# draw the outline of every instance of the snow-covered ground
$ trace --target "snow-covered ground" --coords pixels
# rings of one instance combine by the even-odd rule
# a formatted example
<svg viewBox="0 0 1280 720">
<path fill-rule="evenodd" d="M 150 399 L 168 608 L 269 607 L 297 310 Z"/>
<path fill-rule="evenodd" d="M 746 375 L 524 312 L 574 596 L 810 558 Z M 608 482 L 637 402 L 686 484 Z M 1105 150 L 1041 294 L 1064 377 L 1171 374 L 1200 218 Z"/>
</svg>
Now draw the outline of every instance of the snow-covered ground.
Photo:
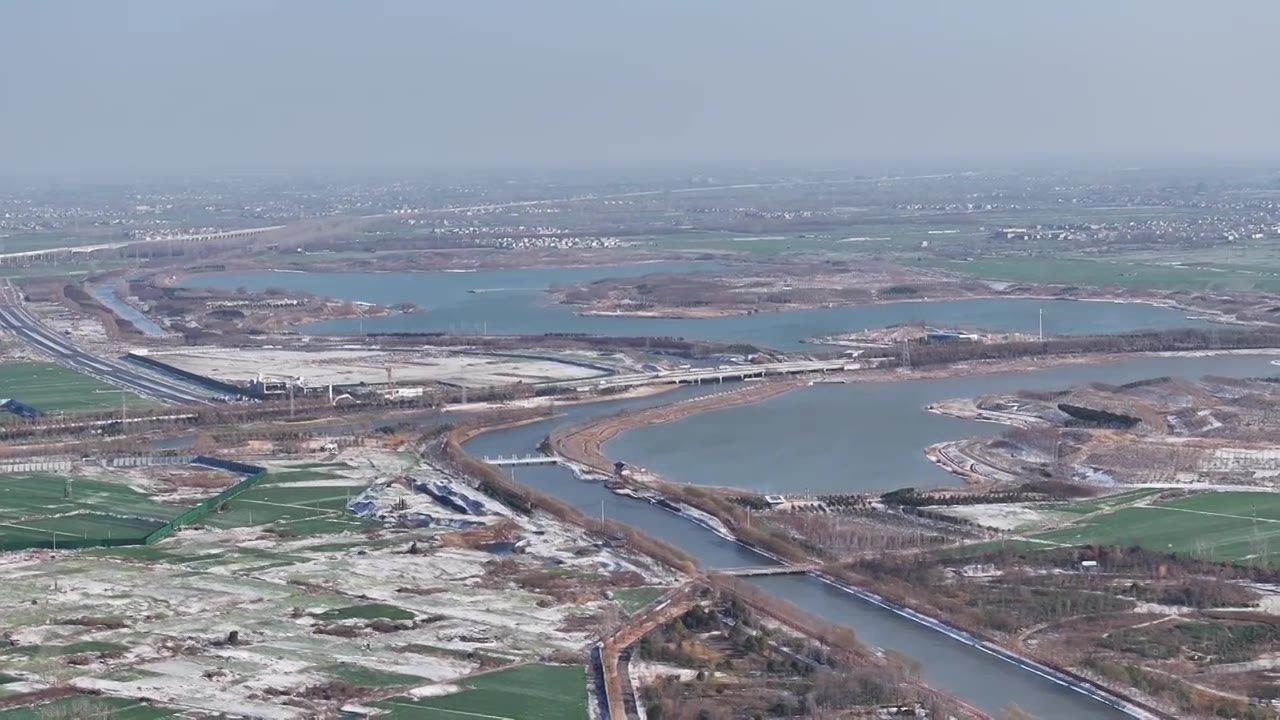
<svg viewBox="0 0 1280 720">
<path fill-rule="evenodd" d="M 554 566 L 561 575 L 595 578 L 617 572 L 637 573 L 648 584 L 672 583 L 672 572 L 598 546 L 583 531 L 542 515 L 522 517 L 438 468 L 413 463 L 402 454 L 368 449 L 341 455 L 341 460 L 323 468 L 299 468 L 297 463 L 273 463 L 272 470 L 313 469 L 339 477 L 274 481 L 271 488 L 351 486 L 357 499 L 367 485 L 376 507 L 514 525 L 522 539 L 519 553 L 503 555 L 431 541 L 449 529 L 399 529 L 390 524 L 367 531 L 282 539 L 257 527 L 228 529 L 189 528 L 153 547 L 105 552 L 25 552 L 0 554 L 0 636 L 19 646 L 73 646 L 65 651 L 0 654 L 0 671 L 40 684 L 68 682 L 85 689 L 232 714 L 277 719 L 308 717 L 337 707 L 291 708 L 282 702 L 302 690 L 342 678 L 333 669 L 340 665 L 419 677 L 418 693 L 438 692 L 481 667 L 471 652 L 518 661 L 581 653 L 595 638 L 573 619 L 611 609 L 612 602 L 593 590 L 569 603 L 523 588 L 488 570 L 498 559 L 534 573 Z M 465 515 L 449 510 L 397 478 L 407 475 L 422 481 L 449 482 L 483 507 L 484 515 Z M 382 603 L 400 610 L 376 628 L 368 618 L 347 618 L 345 609 Z M 240 637 L 234 646 L 225 640 L 234 630 Z M 77 665 L 65 662 L 68 653 L 78 656 Z M 406 552 L 415 541 L 419 552 Z"/>
</svg>

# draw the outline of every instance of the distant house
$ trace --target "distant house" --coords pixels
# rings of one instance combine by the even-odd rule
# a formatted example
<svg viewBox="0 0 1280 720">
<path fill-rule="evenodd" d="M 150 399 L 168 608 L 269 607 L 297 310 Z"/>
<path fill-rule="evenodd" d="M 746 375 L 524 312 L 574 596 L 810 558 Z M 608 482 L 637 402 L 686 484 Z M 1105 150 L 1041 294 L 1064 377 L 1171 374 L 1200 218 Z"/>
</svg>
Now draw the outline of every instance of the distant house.
<svg viewBox="0 0 1280 720">
<path fill-rule="evenodd" d="M 993 239 L 1010 240 L 1024 240 L 1030 238 L 1031 232 L 1025 228 L 1002 228 L 993 232 L 991 236 Z"/>
<path fill-rule="evenodd" d="M 973 334 L 938 330 L 931 330 L 926 333 L 925 338 L 926 343 L 935 344 L 958 342 L 972 342 L 977 340 L 979 337 Z"/>
</svg>

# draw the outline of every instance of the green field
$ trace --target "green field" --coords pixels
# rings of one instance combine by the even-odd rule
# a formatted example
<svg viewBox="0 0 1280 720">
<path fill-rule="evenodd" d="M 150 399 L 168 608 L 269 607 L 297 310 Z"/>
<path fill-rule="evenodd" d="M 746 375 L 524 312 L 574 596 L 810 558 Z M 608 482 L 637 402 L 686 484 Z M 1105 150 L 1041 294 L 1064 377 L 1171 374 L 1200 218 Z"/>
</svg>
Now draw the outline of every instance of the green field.
<svg viewBox="0 0 1280 720">
<path fill-rule="evenodd" d="M 0 475 L 0 549 L 74 540 L 139 540 L 190 508 L 164 503 L 121 482 L 84 478 L 69 479 L 64 476 L 42 473 Z M 350 498 L 364 490 L 362 485 L 307 486 L 280 483 L 337 478 L 341 476 L 311 469 L 273 474 L 267 481 L 227 501 L 222 512 L 212 512 L 201 519 L 199 523 L 223 529 L 263 525 L 284 538 L 362 530 L 378 523 L 346 512 Z M 121 557 L 155 557 L 165 552 L 149 548 L 119 552 Z M 263 557 L 264 566 L 285 565 L 295 561 L 291 558 Z"/>
<path fill-rule="evenodd" d="M 1100 287 L 1120 287 L 1142 289 L 1205 291 L 1280 291 L 1280 262 L 1268 268 L 1249 270 L 1225 266 L 1183 266 L 1125 261 L 1094 260 L 1044 257 L 1040 258 L 985 259 L 966 261 L 925 260 L 915 264 L 950 271 L 986 280 Z"/>
<path fill-rule="evenodd" d="M 271 525 L 273 531 L 284 537 L 293 537 L 361 530 L 377 523 L 348 513 L 346 509 L 351 499 L 364 491 L 364 485 L 348 485 L 310 486 L 292 484 L 321 480 L 340 480 L 344 475 L 334 471 L 350 468 L 344 464 L 327 464 L 313 463 L 293 469 L 273 470 L 255 487 L 229 501 L 221 512 L 210 515 L 203 521 L 210 526 L 228 528 L 256 525 Z"/>
<path fill-rule="evenodd" d="M 1088 500 L 1077 501 L 1053 506 L 1052 509 L 1056 512 L 1078 515 L 1084 515 L 1121 506 L 1135 502 L 1141 499 L 1155 495 L 1162 491 L 1158 489 L 1142 488 L 1140 489 L 1108 495 Z"/>
<path fill-rule="evenodd" d="M 1039 540 L 1071 546 L 1090 544 L 1130 546 L 1137 545 L 1153 551 L 1184 553 L 1207 559 L 1250 563 L 1271 562 L 1273 546 L 1275 558 L 1280 558 L 1280 494 L 1249 492 L 1217 492 L 1186 497 L 1159 504 L 1131 507 L 1095 516 L 1065 528 L 1030 536 Z"/>
<path fill-rule="evenodd" d="M 279 480 L 270 479 L 229 501 L 222 512 L 210 514 L 204 521 L 209 526 L 229 528 L 253 525 L 273 525 L 284 534 L 292 536 L 340 532 L 345 530 L 358 531 L 369 526 L 371 522 L 347 513 L 346 508 L 351 498 L 359 494 L 363 488 L 334 486 L 280 486 Z"/>
<path fill-rule="evenodd" d="M 382 603 L 370 603 L 333 609 L 314 615 L 320 620 L 366 619 L 412 620 L 416 617 L 415 613 L 396 606 Z"/>
<path fill-rule="evenodd" d="M 495 720 L 580 720 L 588 717 L 585 672 L 583 666 L 542 665 L 534 664 L 472 677 L 461 682 L 467 689 L 454 694 L 418 699 L 395 697 L 372 704 L 388 712 L 380 717 L 402 720 L 461 720 L 479 717 Z"/>
<path fill-rule="evenodd" d="M 150 496 L 123 484 L 80 477 L 70 482 L 63 476 L 39 473 L 0 475 L 0 545 L 9 542 L 79 539 L 118 539 L 143 537 L 183 511 L 185 507 L 157 502 Z"/>
<path fill-rule="evenodd" d="M 179 711 L 142 703 L 135 699 L 106 696 L 72 696 L 37 705 L 0 709 L 0 720 L 49 720 L 69 718 L 80 720 L 149 720 L 174 716 Z"/>
<path fill-rule="evenodd" d="M 360 687 L 372 687 L 376 688 L 391 687 L 412 687 L 427 684 L 428 680 L 419 676 L 393 672 L 346 663 L 341 663 L 330 666 L 316 668 L 317 672 L 340 679 Z"/>
<path fill-rule="evenodd" d="M 647 586 L 645 587 L 619 589 L 615 594 L 616 601 L 629 613 L 634 613 L 655 601 L 666 592 L 668 588 Z"/>
<path fill-rule="evenodd" d="M 0 362 L 0 399 L 16 399 L 44 412 L 90 412 L 121 409 L 122 390 L 93 378 L 52 363 L 40 362 Z M 125 402 L 127 406 L 140 409 L 155 405 L 129 392 Z"/>
</svg>

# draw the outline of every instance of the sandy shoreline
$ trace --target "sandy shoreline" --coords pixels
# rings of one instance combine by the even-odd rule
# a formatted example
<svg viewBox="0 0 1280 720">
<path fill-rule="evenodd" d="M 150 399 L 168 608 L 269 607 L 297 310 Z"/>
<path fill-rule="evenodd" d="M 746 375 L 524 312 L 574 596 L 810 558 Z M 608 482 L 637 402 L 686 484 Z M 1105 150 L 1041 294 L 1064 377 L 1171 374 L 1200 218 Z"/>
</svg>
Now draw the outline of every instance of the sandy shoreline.
<svg viewBox="0 0 1280 720">
<path fill-rule="evenodd" d="M 570 461 L 608 474 L 614 471 L 613 461 L 604 452 L 603 447 L 608 441 L 629 430 L 643 426 L 670 422 L 705 412 L 767 400 L 804 385 L 802 381 L 792 379 L 765 383 L 753 383 L 739 389 L 612 416 L 580 426 L 552 432 L 551 443 L 554 452 Z"/>
<path fill-rule="evenodd" d="M 806 310 L 863 307 L 903 304 L 937 303 L 964 300 L 1038 300 L 1058 302 L 1085 302 L 1147 305 L 1197 314 L 1195 319 L 1202 319 L 1208 322 L 1245 327 L 1258 327 L 1270 324 L 1259 321 L 1241 321 L 1221 311 L 1184 304 L 1167 298 L 1155 297 L 1116 297 L 1105 295 L 1074 297 L 1030 293 L 1004 294 L 994 292 L 990 294 L 974 294 L 962 293 L 906 298 L 879 298 L 863 301 L 840 303 L 799 303 L 782 307 L 760 308 L 674 308 L 654 310 L 635 310 L 585 309 L 576 311 L 575 315 L 587 317 L 610 317 L 644 319 L 701 319 L 783 313 Z M 822 338 L 814 338 L 804 341 L 812 344 L 822 344 Z M 571 304 L 561 301 L 557 304 Z"/>
<path fill-rule="evenodd" d="M 805 310 L 917 303 L 935 303 L 959 300 L 1007 299 L 1142 304 L 1193 313 L 1209 322 L 1245 326 L 1261 326 L 1269 324 L 1261 321 L 1241 321 L 1219 310 L 1189 305 L 1161 296 L 1156 291 L 1149 297 L 1116 296 L 1098 292 L 1085 296 L 1068 296 L 1038 293 L 1003 294 L 993 289 L 988 293 L 958 292 L 916 297 L 878 297 L 868 300 L 849 302 L 798 303 L 780 307 L 733 307 L 667 308 L 643 310 L 611 309 L 586 305 L 575 311 L 575 315 L 586 317 L 609 317 L 643 319 L 708 319 L 782 313 Z M 584 268 L 689 261 L 677 255 L 642 259 L 622 259 L 610 262 L 593 263 L 532 265 L 535 269 Z M 239 266 L 234 263 L 224 263 L 224 269 L 204 272 L 193 272 L 177 269 L 162 274 L 169 275 L 166 284 L 181 285 L 183 281 L 203 275 L 227 274 L 263 270 L 259 267 Z M 383 269 L 357 270 L 369 273 L 421 273 L 497 271 L 514 269 L 501 265 L 490 267 L 479 265 L 470 267 Z M 320 265 L 306 269 L 274 268 L 269 270 L 284 273 L 333 273 L 352 272 L 351 268 Z M 564 302 L 563 295 L 546 288 L 557 304 L 575 307 L 572 303 Z M 1098 288 L 1080 288 L 1085 291 Z"/>
</svg>

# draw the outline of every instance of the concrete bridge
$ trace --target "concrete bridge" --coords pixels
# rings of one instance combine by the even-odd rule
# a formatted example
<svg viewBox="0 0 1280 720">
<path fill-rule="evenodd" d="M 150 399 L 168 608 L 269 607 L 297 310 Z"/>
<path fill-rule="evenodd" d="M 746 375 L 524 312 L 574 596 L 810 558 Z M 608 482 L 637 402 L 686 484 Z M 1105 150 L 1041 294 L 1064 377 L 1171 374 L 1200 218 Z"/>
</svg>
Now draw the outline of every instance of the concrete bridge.
<svg viewBox="0 0 1280 720">
<path fill-rule="evenodd" d="M 560 458 L 554 456 L 540 455 L 533 455 L 519 456 L 511 455 L 513 456 L 483 457 L 482 459 L 484 463 L 500 467 L 517 466 L 550 465 L 557 465 L 561 463 Z"/>
<path fill-rule="evenodd" d="M 759 566 L 715 569 L 714 572 L 735 577 L 753 577 L 775 575 L 805 574 L 821 569 L 817 564 L 794 565 L 782 565 Z"/>
<path fill-rule="evenodd" d="M 87 255 L 98 251 L 117 250 L 136 246 L 168 243 L 175 244 L 184 244 L 249 237 L 284 228 L 284 224 L 266 227 L 250 228 L 212 233 L 172 236 L 134 238 L 105 243 L 54 247 L 18 252 L 0 252 L 0 264 L 19 264 L 50 261 L 56 262 L 59 257 L 73 258 L 79 255 Z"/>
<path fill-rule="evenodd" d="M 587 389 L 621 388 L 661 384 L 696 384 L 814 373 L 840 372 L 863 369 L 866 364 L 841 360 L 799 361 L 749 365 L 729 365 L 712 368 L 694 368 L 682 370 L 622 375 L 605 378 L 592 382 L 575 381 L 568 384 Z"/>
</svg>

